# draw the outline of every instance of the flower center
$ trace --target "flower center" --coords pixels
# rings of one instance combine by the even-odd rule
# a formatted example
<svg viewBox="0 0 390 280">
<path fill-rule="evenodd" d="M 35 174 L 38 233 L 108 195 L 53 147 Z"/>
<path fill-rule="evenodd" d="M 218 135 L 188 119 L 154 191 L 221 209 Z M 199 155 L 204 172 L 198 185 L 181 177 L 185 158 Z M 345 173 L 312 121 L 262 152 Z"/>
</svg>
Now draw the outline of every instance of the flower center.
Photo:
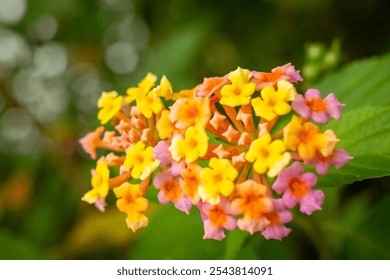
<svg viewBox="0 0 390 280">
<path fill-rule="evenodd" d="M 306 182 L 301 180 L 302 179 L 298 178 L 294 177 L 296 178 L 291 179 L 289 183 L 289 187 L 292 193 L 295 197 L 300 198 L 306 195 L 308 191 L 308 187 Z"/>
<path fill-rule="evenodd" d="M 227 221 L 227 217 L 226 213 L 223 208 L 222 209 L 219 205 L 215 205 L 209 212 L 209 218 L 211 222 L 214 226 L 219 227 L 223 226 Z"/>
<path fill-rule="evenodd" d="M 306 105 L 313 111 L 316 112 L 322 112 L 326 111 L 326 104 L 323 100 L 318 98 L 316 98 L 306 101 Z"/>
</svg>

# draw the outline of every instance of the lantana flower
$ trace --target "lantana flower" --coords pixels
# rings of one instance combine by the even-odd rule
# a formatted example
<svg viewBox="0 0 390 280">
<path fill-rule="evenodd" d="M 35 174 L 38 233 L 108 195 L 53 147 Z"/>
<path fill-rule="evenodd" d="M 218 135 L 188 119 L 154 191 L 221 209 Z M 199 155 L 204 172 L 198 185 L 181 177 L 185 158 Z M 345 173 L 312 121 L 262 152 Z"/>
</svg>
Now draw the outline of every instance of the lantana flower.
<svg viewBox="0 0 390 280">
<path fill-rule="evenodd" d="M 162 76 L 158 85 L 156 76 L 150 72 L 135 86 L 128 88 L 125 97 L 115 91 L 103 92 L 98 101 L 100 126 L 94 131 L 86 134 L 80 141 L 81 147 L 95 160 L 98 149 L 109 151 L 97 161 L 96 168 L 92 170 L 91 188 L 81 199 L 96 206 L 100 211 L 105 211 L 107 194 L 113 191 L 117 199 L 118 210 L 127 214 L 126 225 L 134 232 L 148 225 L 147 212 L 150 204 L 145 197 L 153 186 L 158 190 L 157 198 L 161 205 L 172 203 L 178 210 L 188 214 L 192 211 L 198 211 L 204 227 L 204 238 L 221 240 L 227 236 L 226 231 L 241 230 L 252 234 L 261 233 L 265 239 L 283 239 L 293 230 L 288 224 L 294 219 L 290 209 L 298 206 L 301 213 L 309 215 L 321 208 L 325 197 L 317 178 L 326 175 L 331 168 L 340 168 L 353 158 L 346 151 L 338 147 L 340 140 L 333 130 L 321 127 L 312 122 L 327 124 L 329 118 L 340 119 L 343 106 L 333 92 L 323 99 L 317 89 L 308 89 L 304 95 L 298 93 L 295 84 L 303 80 L 294 66 L 289 63 L 272 69 L 270 73 L 239 68 L 219 77 L 204 78 L 202 83 L 176 92 L 166 76 Z M 306 166 L 312 166 L 313 172 L 304 172 Z M 112 125 L 108 127 L 103 126 L 112 120 Z"/>
<path fill-rule="evenodd" d="M 129 228 L 131 228 L 134 233 L 139 229 L 148 225 L 148 218 L 144 214 L 149 208 L 149 203 L 147 199 L 143 197 L 143 193 L 139 184 L 134 185 L 126 182 L 121 185 L 113 189 L 115 194 L 118 199 L 117 202 L 117 206 L 120 211 L 127 214 L 126 222 Z"/>
<path fill-rule="evenodd" d="M 321 209 L 321 206 L 324 199 L 324 193 L 320 190 L 311 190 L 317 184 L 317 178 L 315 174 L 310 172 L 304 173 L 301 163 L 296 162 L 282 171 L 272 187 L 273 190 L 280 194 L 284 193 L 282 198 L 285 206 L 292 209 L 298 202 L 300 205 L 300 211 L 309 215 L 313 212 Z"/>
</svg>

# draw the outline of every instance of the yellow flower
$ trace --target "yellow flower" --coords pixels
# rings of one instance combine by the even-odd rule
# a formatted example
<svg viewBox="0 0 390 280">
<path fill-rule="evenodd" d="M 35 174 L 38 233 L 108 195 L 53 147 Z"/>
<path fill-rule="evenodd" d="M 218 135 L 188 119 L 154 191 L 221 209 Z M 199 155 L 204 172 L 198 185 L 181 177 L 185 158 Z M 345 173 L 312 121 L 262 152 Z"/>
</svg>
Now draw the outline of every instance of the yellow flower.
<svg viewBox="0 0 390 280">
<path fill-rule="evenodd" d="M 251 74 L 249 70 L 238 67 L 237 69 L 229 74 L 228 77 L 231 82 L 231 84 L 226 85 L 222 87 L 221 93 L 222 97 L 220 101 L 221 104 L 226 105 L 232 107 L 249 104 L 252 95 L 255 91 L 256 84 L 252 82 L 250 82 Z"/>
<path fill-rule="evenodd" d="M 100 110 L 97 117 L 99 121 L 100 119 L 101 124 L 105 124 L 113 118 L 121 109 L 123 97 L 117 95 L 119 94 L 115 91 L 110 91 L 112 92 L 103 92 L 97 103 L 98 107 Z"/>
<path fill-rule="evenodd" d="M 286 81 L 278 81 L 278 88 L 276 92 L 273 86 L 267 86 L 261 90 L 261 97 L 254 98 L 251 102 L 254 109 L 256 115 L 270 121 L 279 115 L 283 115 L 288 114 L 291 110 L 291 105 L 287 102 L 295 99 L 296 93 L 294 86 L 290 83 Z"/>
<path fill-rule="evenodd" d="M 132 229 L 133 232 L 135 232 L 140 228 L 148 226 L 148 218 L 143 213 L 149 209 L 149 204 L 148 200 L 144 198 L 141 188 L 139 184 L 135 185 L 126 182 L 121 185 L 113 189 L 115 194 L 118 199 L 117 202 L 117 206 L 120 211 L 127 214 L 126 222 L 128 227 Z"/>
<path fill-rule="evenodd" d="M 138 108 L 141 113 L 147 118 L 151 117 L 153 113 L 157 114 L 160 113 L 163 108 L 162 102 L 159 96 L 161 90 L 161 84 L 159 90 L 151 90 L 155 85 L 157 78 L 154 74 L 148 73 L 144 79 L 138 84 L 138 87 L 132 87 L 127 90 L 127 97 L 125 98 L 125 102 L 130 103 L 135 100 Z M 170 85 L 168 81 L 168 85 L 164 83 L 164 90 L 167 90 Z"/>
<path fill-rule="evenodd" d="M 127 95 L 128 95 L 125 99 L 126 102 L 129 103 L 133 102 L 134 100 L 138 99 L 143 96 L 146 96 L 147 94 L 155 85 L 157 78 L 154 74 L 150 73 L 148 73 L 145 77 L 138 85 L 138 87 L 132 87 L 128 89 L 127 90 Z"/>
<path fill-rule="evenodd" d="M 245 156 L 245 159 L 250 162 L 255 162 L 253 167 L 256 172 L 260 174 L 264 174 L 268 171 L 268 176 L 273 177 L 277 176 L 280 172 L 289 162 L 291 158 L 290 154 L 286 150 L 286 145 L 282 140 L 278 140 L 272 141 L 271 135 L 269 133 L 265 133 L 259 138 L 252 142 L 248 151 Z"/>
<path fill-rule="evenodd" d="M 310 122 L 306 122 L 302 124 L 301 120 L 298 117 L 294 116 L 290 122 L 284 129 L 284 141 L 288 149 L 293 151 L 297 150 L 300 157 L 304 160 L 313 160 L 316 156 L 316 152 L 321 150 L 325 152 L 329 152 L 329 148 L 330 147 L 326 148 L 326 135 L 320 133 L 320 128 L 314 124 Z"/>
<path fill-rule="evenodd" d="M 206 133 L 204 128 L 200 126 L 194 127 L 189 127 L 185 134 L 185 138 L 181 139 L 180 137 L 176 137 L 172 139 L 171 145 L 169 149 L 172 155 L 172 158 L 177 161 L 184 157 L 187 163 L 191 163 L 195 161 L 200 157 L 204 156 L 207 152 L 209 138 Z"/>
<path fill-rule="evenodd" d="M 201 126 L 205 127 L 211 117 L 209 99 L 207 98 L 199 98 L 195 97 L 190 99 L 185 98 L 181 98 L 176 101 L 170 108 L 170 119 L 172 123 L 175 123 L 175 127 L 179 129 L 186 129 L 191 126 Z"/>
<path fill-rule="evenodd" d="M 101 158 L 98 162 L 96 168 L 97 169 L 92 170 L 92 176 L 91 181 L 92 189 L 85 194 L 82 198 L 82 200 L 90 204 L 92 204 L 96 202 L 99 198 L 104 198 L 107 196 L 109 189 L 109 173 L 110 173 L 107 165 L 105 161 Z"/>
<path fill-rule="evenodd" d="M 152 153 L 153 148 L 150 146 L 145 149 L 145 144 L 140 141 L 134 145 L 128 148 L 126 152 L 126 158 L 123 165 L 127 168 L 131 170 L 131 176 L 136 179 L 144 180 L 159 166 L 160 162 L 159 160 L 154 160 Z"/>
<path fill-rule="evenodd" d="M 136 100 L 138 109 L 146 118 L 150 118 L 151 117 L 153 113 L 157 114 L 161 112 L 164 106 L 161 100 L 154 91 L 151 91 L 145 95 L 139 95 L 137 99 Z"/>
<path fill-rule="evenodd" d="M 199 194 L 203 201 L 214 205 L 219 203 L 220 199 L 220 195 L 227 197 L 233 192 L 234 188 L 234 181 L 238 174 L 237 170 L 236 170 L 228 159 L 224 159 L 212 158 L 209 163 L 210 168 L 203 168 L 200 174 L 200 177 L 203 183 L 199 187 Z"/>
</svg>

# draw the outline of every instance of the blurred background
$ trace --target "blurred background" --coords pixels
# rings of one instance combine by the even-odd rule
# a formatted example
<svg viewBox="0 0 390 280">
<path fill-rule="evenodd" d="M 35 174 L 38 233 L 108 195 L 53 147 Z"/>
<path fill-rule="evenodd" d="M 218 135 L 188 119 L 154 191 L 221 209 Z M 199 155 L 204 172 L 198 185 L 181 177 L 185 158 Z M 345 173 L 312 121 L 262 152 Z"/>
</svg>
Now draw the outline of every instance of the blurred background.
<svg viewBox="0 0 390 280">
<path fill-rule="evenodd" d="M 282 241 L 266 241 L 259 233 L 250 238 L 244 233 L 233 232 L 225 241 L 202 240 L 203 228 L 198 213 L 193 210 L 189 216 L 174 209 L 172 205 L 160 206 L 154 202 L 150 214 L 150 226 L 134 234 L 126 227 L 124 214 L 116 209 L 114 199 L 106 213 L 102 214 L 93 207 L 79 200 L 90 187 L 90 170 L 96 164 L 79 148 L 78 139 L 98 125 L 96 102 L 102 91 L 116 90 L 123 94 L 128 87 L 134 85 L 149 71 L 159 75 L 166 74 L 177 91 L 201 83 L 204 77 L 223 75 L 239 66 L 253 70 L 266 71 L 289 62 L 299 69 L 305 80 L 302 88 L 307 88 L 349 62 L 359 59 L 384 54 L 390 50 L 390 29 L 389 4 L 387 0 L 358 1 L 354 0 L 261 0 L 236 1 L 176 0 L 69 0 L 65 1 L 43 0 L 0 0 L 0 259 L 295 259 L 390 259 L 390 252 L 380 244 L 384 238 L 382 228 L 389 225 L 388 218 L 378 216 L 390 203 L 389 178 L 367 180 L 342 188 L 325 190 L 327 198 L 322 211 L 308 217 L 297 214 L 292 224 L 293 232 Z"/>
</svg>

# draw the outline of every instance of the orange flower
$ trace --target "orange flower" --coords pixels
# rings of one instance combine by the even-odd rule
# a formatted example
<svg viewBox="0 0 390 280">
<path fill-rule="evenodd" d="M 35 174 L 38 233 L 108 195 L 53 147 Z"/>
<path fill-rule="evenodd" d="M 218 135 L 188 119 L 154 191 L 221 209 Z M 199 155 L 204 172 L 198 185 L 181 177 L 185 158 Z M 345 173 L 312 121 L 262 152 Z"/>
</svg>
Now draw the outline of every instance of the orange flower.
<svg viewBox="0 0 390 280">
<path fill-rule="evenodd" d="M 182 98 L 178 99 L 171 107 L 170 118 L 171 122 L 175 123 L 175 127 L 179 129 L 186 129 L 191 126 L 201 126 L 205 127 L 211 117 L 209 99 L 207 98 L 200 98 L 196 97 L 192 99 Z"/>
<path fill-rule="evenodd" d="M 113 189 L 115 194 L 118 199 L 117 202 L 117 206 L 120 211 L 127 214 L 126 222 L 128 227 L 132 229 L 133 232 L 135 232 L 140 228 L 148 226 L 148 218 L 143 213 L 149 209 L 149 204 L 148 200 L 144 198 L 141 188 L 139 184 L 135 185 L 126 182 L 121 185 Z"/>
</svg>

